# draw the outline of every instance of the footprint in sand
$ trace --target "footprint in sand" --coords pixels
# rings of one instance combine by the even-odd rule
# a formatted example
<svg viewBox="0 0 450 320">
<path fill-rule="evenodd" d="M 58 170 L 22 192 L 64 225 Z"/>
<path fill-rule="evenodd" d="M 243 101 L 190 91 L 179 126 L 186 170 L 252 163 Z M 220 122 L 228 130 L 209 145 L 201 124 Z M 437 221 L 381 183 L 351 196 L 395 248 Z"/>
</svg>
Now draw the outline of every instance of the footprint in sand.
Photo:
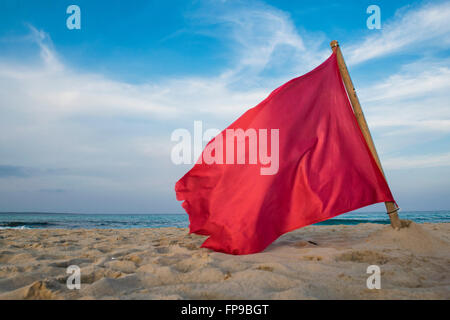
<svg viewBox="0 0 450 320">
<path fill-rule="evenodd" d="M 121 272 L 130 274 L 135 272 L 137 268 L 135 263 L 133 261 L 127 260 L 114 260 L 109 262 L 105 263 L 105 266 L 111 268 L 112 270 L 119 271 Z"/>
<path fill-rule="evenodd" d="M 364 263 L 377 264 L 381 265 L 386 263 L 390 260 L 389 259 L 388 257 L 375 251 L 363 250 L 359 251 L 358 250 L 354 251 L 346 252 L 342 254 L 341 254 L 336 257 L 336 261 L 353 262 Z"/>
<path fill-rule="evenodd" d="M 274 268 L 269 266 L 261 265 L 259 266 L 257 266 L 256 269 L 259 270 L 271 272 L 275 271 L 274 270 Z"/>
<path fill-rule="evenodd" d="M 192 251 L 192 250 L 196 250 L 200 247 L 197 244 L 193 243 L 179 243 L 180 247 L 182 247 Z"/>
<path fill-rule="evenodd" d="M 53 263 L 50 263 L 49 266 L 54 267 L 62 268 L 66 268 L 71 265 L 74 265 L 81 266 L 84 264 L 88 263 L 92 263 L 93 261 L 92 259 L 80 258 L 76 258 L 74 259 L 66 260 L 62 261 L 58 261 Z"/>
<path fill-rule="evenodd" d="M 169 248 L 167 247 L 160 247 L 155 248 L 155 250 L 157 253 L 162 254 L 169 253 Z"/>
<path fill-rule="evenodd" d="M 124 260 L 128 260 L 131 261 L 137 265 L 138 265 L 142 262 L 142 258 L 139 255 L 135 254 L 130 254 L 125 256 L 124 255 Z"/>
<path fill-rule="evenodd" d="M 302 260 L 309 261 L 320 261 L 324 258 L 320 256 L 316 256 L 309 255 L 301 257 Z"/>
<path fill-rule="evenodd" d="M 56 293 L 62 290 L 63 286 L 55 280 L 47 280 L 43 281 L 36 281 L 31 284 L 27 286 L 2 295 L 0 295 L 0 299 L 15 299 L 38 300 L 43 299 L 47 300 L 52 299 L 58 299 L 61 297 Z"/>
</svg>

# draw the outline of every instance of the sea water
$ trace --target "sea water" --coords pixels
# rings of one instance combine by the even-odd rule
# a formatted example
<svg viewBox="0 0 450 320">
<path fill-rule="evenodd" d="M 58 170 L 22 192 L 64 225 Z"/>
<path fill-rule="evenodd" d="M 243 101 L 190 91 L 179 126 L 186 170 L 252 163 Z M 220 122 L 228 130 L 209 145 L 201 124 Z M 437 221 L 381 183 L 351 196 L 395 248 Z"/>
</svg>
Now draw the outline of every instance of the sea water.
<svg viewBox="0 0 450 320">
<path fill-rule="evenodd" d="M 36 212 L 20 213 L 4 212 L 0 214 L 0 229 L 11 228 L 17 229 L 50 228 L 75 229 L 82 228 L 150 228 L 173 227 L 185 228 L 189 226 L 188 214 L 91 214 L 69 213 L 46 213 Z M 389 224 L 389 218 L 387 214 L 382 212 L 354 212 L 347 213 L 316 224 L 319 225 L 353 225 L 363 223 L 368 223 Z M 450 222 L 450 211 L 401 211 L 399 214 L 402 219 L 407 219 L 412 220 L 417 223 L 431 223 Z"/>
</svg>

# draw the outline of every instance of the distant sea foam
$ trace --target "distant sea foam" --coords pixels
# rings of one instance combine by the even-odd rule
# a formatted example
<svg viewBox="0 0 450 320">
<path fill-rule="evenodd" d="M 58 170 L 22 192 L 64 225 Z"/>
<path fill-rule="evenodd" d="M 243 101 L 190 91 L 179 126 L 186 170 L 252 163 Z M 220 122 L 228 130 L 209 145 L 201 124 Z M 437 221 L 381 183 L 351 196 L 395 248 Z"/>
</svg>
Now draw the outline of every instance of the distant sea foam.
<svg viewBox="0 0 450 320">
<path fill-rule="evenodd" d="M 189 220 L 187 214 L 79 214 L 57 213 L 22 213 L 4 212 L 0 214 L 0 229 L 44 229 L 51 228 L 72 229 L 85 228 L 89 229 L 96 228 L 150 228 L 173 227 L 186 228 L 189 224 Z M 386 213 L 376 212 L 353 212 L 344 214 L 328 220 L 319 223 L 316 225 L 353 225 L 363 223 L 368 223 L 389 224 L 389 218 Z M 399 216 L 403 219 L 407 219 L 412 220 L 417 223 L 450 223 L 450 211 L 430 211 L 414 212 L 402 211 Z"/>
</svg>

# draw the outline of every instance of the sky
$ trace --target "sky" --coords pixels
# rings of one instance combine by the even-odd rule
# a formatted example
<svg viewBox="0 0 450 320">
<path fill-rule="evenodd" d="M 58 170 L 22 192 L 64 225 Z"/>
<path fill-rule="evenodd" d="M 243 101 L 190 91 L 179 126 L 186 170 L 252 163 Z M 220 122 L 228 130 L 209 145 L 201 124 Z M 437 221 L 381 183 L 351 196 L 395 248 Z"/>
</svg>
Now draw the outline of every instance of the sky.
<svg viewBox="0 0 450 320">
<path fill-rule="evenodd" d="M 450 210 L 450 1 L 321 1 L 106 1 L 62 0 L 22 1 L 5 0 L 0 2 L 0 211 L 111 213 L 184 213 L 175 198 L 174 185 L 193 165 L 173 165 L 170 156 L 174 143 L 170 133 L 179 128 L 193 129 L 194 120 L 202 120 L 204 129 L 213 128 L 224 129 L 248 109 L 256 105 L 282 84 L 313 69 L 330 55 L 330 40 L 339 41 L 394 197 L 403 210 Z M 368 29 L 366 8 L 374 4 L 380 7 L 382 29 Z M 66 8 L 73 4 L 78 5 L 81 13 L 81 29 L 68 29 Z M 383 206 L 379 204 L 364 209 L 371 211 L 383 211 Z"/>
</svg>

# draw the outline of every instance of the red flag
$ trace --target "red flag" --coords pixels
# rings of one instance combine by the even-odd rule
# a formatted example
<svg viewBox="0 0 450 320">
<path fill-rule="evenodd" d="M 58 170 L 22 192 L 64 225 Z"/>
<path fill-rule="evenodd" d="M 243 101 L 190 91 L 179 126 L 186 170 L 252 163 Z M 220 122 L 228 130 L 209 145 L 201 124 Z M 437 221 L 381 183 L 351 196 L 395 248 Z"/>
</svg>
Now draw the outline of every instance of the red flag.
<svg viewBox="0 0 450 320">
<path fill-rule="evenodd" d="M 322 221 L 367 205 L 394 200 L 384 177 L 371 154 L 359 127 L 342 82 L 335 52 L 326 61 L 312 71 L 288 82 L 274 91 L 262 102 L 245 113 L 207 145 L 198 163 L 175 184 L 177 200 L 184 200 L 182 205 L 190 217 L 190 232 L 209 236 L 202 246 L 217 251 L 233 254 L 248 254 L 262 251 L 282 234 L 298 228 Z M 226 134 L 241 128 L 248 136 L 238 138 L 235 146 L 235 138 Z M 259 144 L 254 152 L 255 144 L 250 142 L 256 131 Z M 239 141 L 246 143 L 244 156 L 238 146 Z M 272 158 L 271 169 L 267 161 L 269 154 Z M 230 150 L 223 146 L 233 143 L 234 147 Z M 261 142 L 269 139 L 266 150 Z M 278 164 L 274 155 L 278 152 Z M 230 164 L 228 160 L 235 160 L 235 164 Z"/>
</svg>

